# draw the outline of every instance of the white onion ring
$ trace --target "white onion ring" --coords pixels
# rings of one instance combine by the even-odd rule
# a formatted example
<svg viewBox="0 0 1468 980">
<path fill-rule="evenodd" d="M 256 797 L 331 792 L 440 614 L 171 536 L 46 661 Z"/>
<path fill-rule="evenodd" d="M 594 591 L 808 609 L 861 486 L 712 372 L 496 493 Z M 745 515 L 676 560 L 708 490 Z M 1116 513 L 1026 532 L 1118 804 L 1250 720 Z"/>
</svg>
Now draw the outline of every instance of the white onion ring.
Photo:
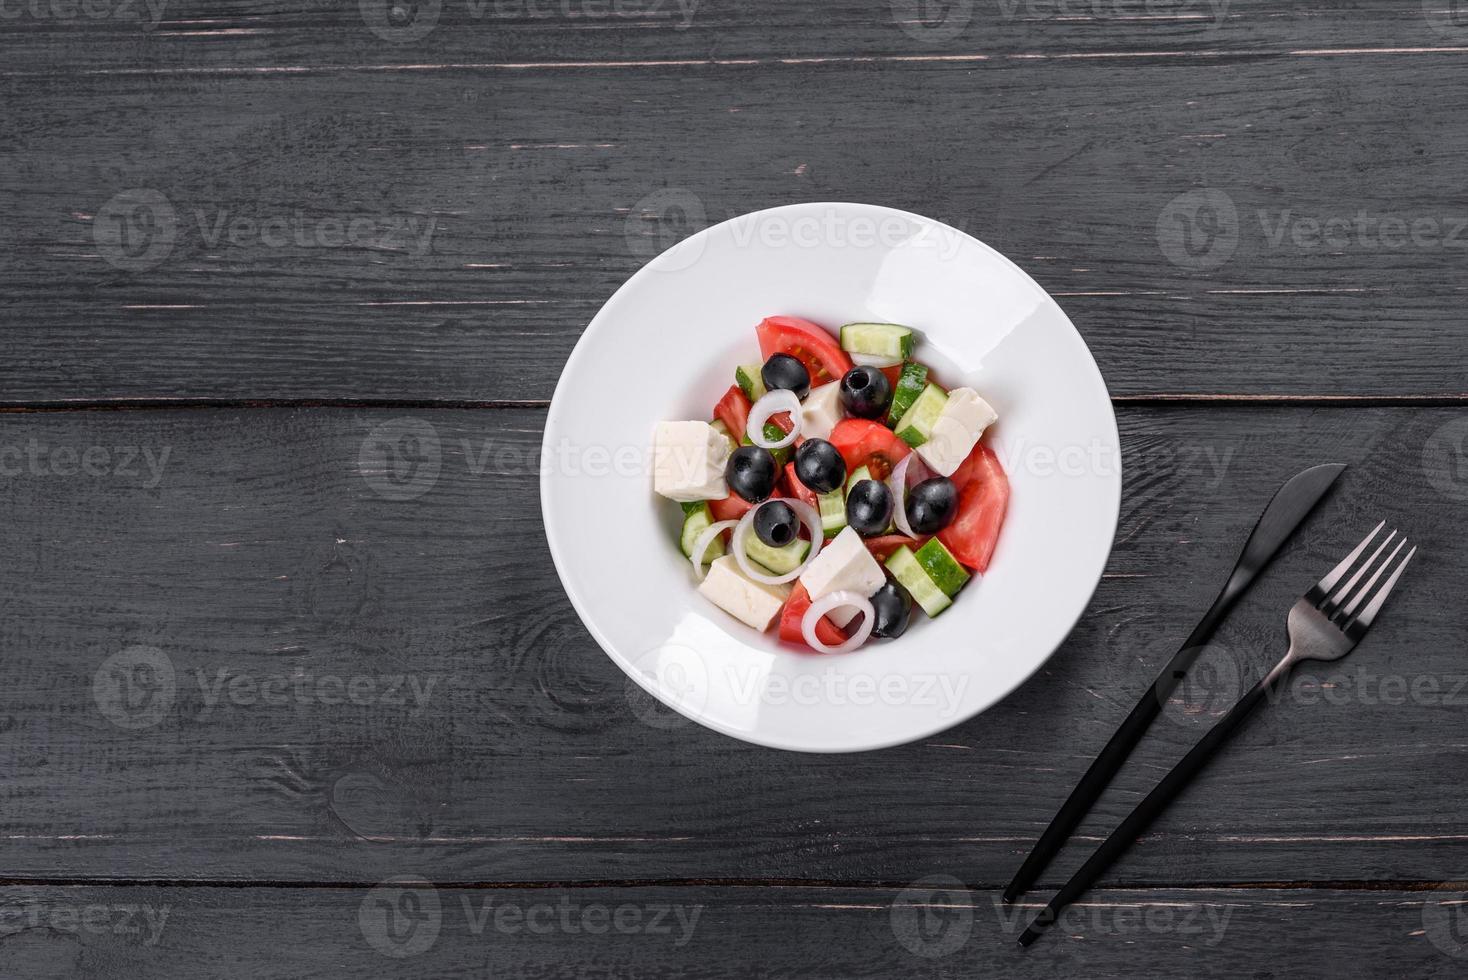
<svg viewBox="0 0 1468 980">
<path fill-rule="evenodd" d="M 894 502 L 894 521 L 898 530 L 906 536 L 916 539 L 920 536 L 912 530 L 905 511 L 905 505 L 907 482 L 907 473 L 914 460 L 918 460 L 917 465 L 924 470 L 928 469 L 915 452 L 911 452 L 897 463 L 888 478 L 888 487 Z M 912 482 L 921 482 L 925 477 Z"/>
<path fill-rule="evenodd" d="M 799 435 L 801 426 L 801 405 L 799 397 L 790 389 L 773 389 L 762 396 L 751 408 L 747 423 L 747 434 L 753 444 L 768 450 L 780 449 L 791 445 Z M 782 412 L 790 413 L 793 428 L 779 442 L 766 442 L 763 430 L 766 423 L 772 416 Z"/>
<path fill-rule="evenodd" d="M 781 498 L 782 502 L 790 506 L 801 519 L 812 536 L 811 546 L 803 562 L 791 572 L 778 576 L 767 575 L 760 571 L 748 557 L 744 545 L 744 538 L 751 532 L 754 515 L 763 503 L 747 512 L 737 523 L 731 541 L 731 551 L 744 574 L 753 581 L 769 585 L 785 584 L 795 579 L 807 568 L 821 550 L 823 539 L 819 511 L 803 501 Z"/>
<path fill-rule="evenodd" d="M 875 611 L 869 599 L 854 591 L 840 590 L 830 593 L 813 602 L 802 619 L 802 634 L 805 641 L 810 647 L 822 653 L 846 653 L 862 645 L 869 637 L 874 627 Z M 856 608 L 862 616 L 862 622 L 856 632 L 839 645 L 829 646 L 820 641 L 816 629 L 817 625 L 826 614 L 835 609 L 848 606 Z"/>
<path fill-rule="evenodd" d="M 849 357 L 853 363 L 857 365 L 881 368 L 892 367 L 902 363 L 904 358 L 848 352 Z"/>
<path fill-rule="evenodd" d="M 739 522 L 735 520 L 726 520 L 713 523 L 696 537 L 692 550 L 691 561 L 695 570 L 695 574 L 700 580 L 706 574 L 703 568 L 703 558 L 709 547 L 717 536 L 725 530 L 737 526 Z"/>
</svg>

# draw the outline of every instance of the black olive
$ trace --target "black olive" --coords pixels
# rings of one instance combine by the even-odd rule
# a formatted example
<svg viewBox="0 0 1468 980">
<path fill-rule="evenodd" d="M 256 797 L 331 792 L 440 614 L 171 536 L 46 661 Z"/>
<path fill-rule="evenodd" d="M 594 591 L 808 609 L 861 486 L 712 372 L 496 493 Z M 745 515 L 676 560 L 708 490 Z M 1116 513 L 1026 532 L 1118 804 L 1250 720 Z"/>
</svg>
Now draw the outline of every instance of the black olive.
<svg viewBox="0 0 1468 980">
<path fill-rule="evenodd" d="M 818 438 L 811 438 L 802 442 L 795 452 L 795 474 L 803 485 L 819 494 L 828 493 L 844 485 L 847 473 L 843 457 L 829 441 Z"/>
<path fill-rule="evenodd" d="M 906 503 L 906 512 L 909 524 L 916 534 L 933 534 L 945 528 L 955 516 L 958 505 L 958 493 L 952 479 L 940 476 L 923 481 L 908 491 Z"/>
<path fill-rule="evenodd" d="M 796 539 L 801 523 L 794 510 L 787 504 L 779 500 L 768 500 L 758 508 L 753 519 L 754 530 L 758 538 L 767 545 L 778 548 L 786 546 Z"/>
<path fill-rule="evenodd" d="M 911 605 L 907 595 L 894 583 L 890 581 L 869 598 L 874 610 L 875 620 L 872 636 L 882 638 L 895 638 L 901 636 L 909 624 Z"/>
<path fill-rule="evenodd" d="M 891 384 L 886 376 L 878 368 L 867 366 L 856 366 L 846 373 L 841 380 L 839 393 L 842 404 L 851 415 L 863 418 L 877 418 L 885 412 L 892 396 Z"/>
<path fill-rule="evenodd" d="M 768 498 L 773 492 L 778 472 L 774 458 L 768 450 L 752 445 L 739 447 L 731 455 L 726 465 L 726 482 L 732 491 L 750 503 L 758 503 Z"/>
<path fill-rule="evenodd" d="M 885 533 L 890 523 L 893 512 L 893 499 L 890 491 L 884 483 L 874 480 L 861 480 L 856 483 L 849 494 L 846 504 L 847 523 L 862 536 L 873 536 Z"/>
<path fill-rule="evenodd" d="M 792 391 L 802 400 L 810 391 L 811 379 L 808 370 L 797 358 L 787 354 L 778 353 L 773 355 L 766 361 L 761 370 L 761 377 L 768 390 L 787 389 Z"/>
</svg>

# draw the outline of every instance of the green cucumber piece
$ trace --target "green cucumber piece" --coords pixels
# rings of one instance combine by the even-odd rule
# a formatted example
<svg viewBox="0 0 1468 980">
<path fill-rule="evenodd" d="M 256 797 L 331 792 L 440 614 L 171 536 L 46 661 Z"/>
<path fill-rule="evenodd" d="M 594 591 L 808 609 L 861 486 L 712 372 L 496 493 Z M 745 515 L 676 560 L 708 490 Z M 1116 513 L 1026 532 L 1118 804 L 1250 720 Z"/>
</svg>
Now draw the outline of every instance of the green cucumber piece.
<svg viewBox="0 0 1468 980">
<path fill-rule="evenodd" d="M 913 332 L 910 328 L 894 324 L 857 322 L 844 325 L 840 331 L 841 348 L 848 352 L 887 358 L 897 361 L 904 360 L 911 356 L 913 348 Z"/>
<path fill-rule="evenodd" d="M 736 367 L 735 381 L 752 404 L 768 392 L 762 379 L 761 364 L 747 364 Z"/>
<path fill-rule="evenodd" d="M 954 557 L 937 537 L 933 537 L 920 547 L 914 555 L 916 560 L 936 587 L 949 598 L 954 597 L 969 579 L 971 575 Z"/>
<path fill-rule="evenodd" d="M 711 428 L 723 435 L 731 441 L 731 451 L 737 444 L 726 425 L 720 420 L 716 420 L 711 423 Z"/>
<path fill-rule="evenodd" d="M 952 603 L 952 599 L 934 584 L 910 548 L 904 545 L 896 549 L 887 559 L 885 565 L 896 581 L 906 590 L 929 617 L 936 617 Z"/>
<path fill-rule="evenodd" d="M 874 479 L 870 472 L 869 467 L 863 465 L 850 474 L 844 491 L 844 496 L 849 496 L 857 483 L 863 480 L 867 480 Z"/>
<path fill-rule="evenodd" d="M 764 438 L 769 442 L 776 442 L 786 437 L 787 433 L 773 422 L 765 422 L 763 429 Z M 778 468 L 783 468 L 790 459 L 793 451 L 793 445 L 777 449 L 769 450 Z M 746 433 L 741 441 L 741 445 L 752 445 L 753 443 Z"/>
<path fill-rule="evenodd" d="M 792 571 L 802 563 L 811 543 L 803 539 L 797 539 L 782 547 L 773 547 L 766 544 L 751 530 L 745 533 L 744 544 L 746 554 L 749 558 L 776 575 L 782 575 Z"/>
<path fill-rule="evenodd" d="M 916 400 L 927 385 L 928 367 L 915 362 L 906 362 L 903 367 L 894 390 L 892 401 L 887 418 L 888 427 L 895 427 Z"/>
<path fill-rule="evenodd" d="M 821 520 L 822 529 L 825 537 L 833 537 L 846 527 L 845 494 L 840 487 L 828 493 L 818 495 L 817 502 Z"/>
<path fill-rule="evenodd" d="M 928 383 L 895 427 L 895 433 L 912 447 L 916 448 L 926 442 L 948 399 L 947 393 L 936 384 Z"/>
<path fill-rule="evenodd" d="M 680 538 L 680 546 L 685 557 L 691 558 L 694 545 L 699 535 L 713 523 L 711 509 L 706 501 L 684 502 L 682 506 L 685 516 Z M 705 553 L 705 561 L 709 562 L 725 554 L 725 547 L 722 540 L 717 539 L 710 544 Z"/>
</svg>

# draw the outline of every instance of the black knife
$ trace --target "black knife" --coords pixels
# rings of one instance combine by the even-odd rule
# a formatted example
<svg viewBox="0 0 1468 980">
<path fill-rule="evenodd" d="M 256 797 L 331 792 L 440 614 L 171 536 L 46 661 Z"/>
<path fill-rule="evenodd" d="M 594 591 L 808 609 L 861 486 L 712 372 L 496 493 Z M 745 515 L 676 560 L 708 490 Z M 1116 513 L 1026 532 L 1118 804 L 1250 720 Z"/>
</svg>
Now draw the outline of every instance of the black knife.
<svg viewBox="0 0 1468 980">
<path fill-rule="evenodd" d="M 1345 464 L 1324 464 L 1307 469 L 1288 480 L 1272 498 L 1247 541 L 1232 574 L 1216 600 L 1090 766 L 1024 862 L 1002 896 L 1008 904 L 1029 889 L 1099 797 L 1153 721 L 1222 619 L 1345 469 Z"/>
</svg>

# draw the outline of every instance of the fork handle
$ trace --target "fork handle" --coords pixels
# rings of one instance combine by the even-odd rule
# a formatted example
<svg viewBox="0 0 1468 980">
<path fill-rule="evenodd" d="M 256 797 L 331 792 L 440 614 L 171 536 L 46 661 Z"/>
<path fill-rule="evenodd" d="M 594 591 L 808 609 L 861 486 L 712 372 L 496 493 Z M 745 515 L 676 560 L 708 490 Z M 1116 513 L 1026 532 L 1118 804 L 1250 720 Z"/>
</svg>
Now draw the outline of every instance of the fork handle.
<svg viewBox="0 0 1468 980">
<path fill-rule="evenodd" d="M 1066 883 L 1029 925 L 1019 939 L 1021 946 L 1029 946 L 1055 920 L 1063 909 L 1086 891 L 1155 820 L 1205 766 L 1265 697 L 1271 687 L 1290 671 L 1295 659 L 1293 653 L 1286 655 L 1269 673 L 1244 694 L 1142 801 Z"/>
</svg>

